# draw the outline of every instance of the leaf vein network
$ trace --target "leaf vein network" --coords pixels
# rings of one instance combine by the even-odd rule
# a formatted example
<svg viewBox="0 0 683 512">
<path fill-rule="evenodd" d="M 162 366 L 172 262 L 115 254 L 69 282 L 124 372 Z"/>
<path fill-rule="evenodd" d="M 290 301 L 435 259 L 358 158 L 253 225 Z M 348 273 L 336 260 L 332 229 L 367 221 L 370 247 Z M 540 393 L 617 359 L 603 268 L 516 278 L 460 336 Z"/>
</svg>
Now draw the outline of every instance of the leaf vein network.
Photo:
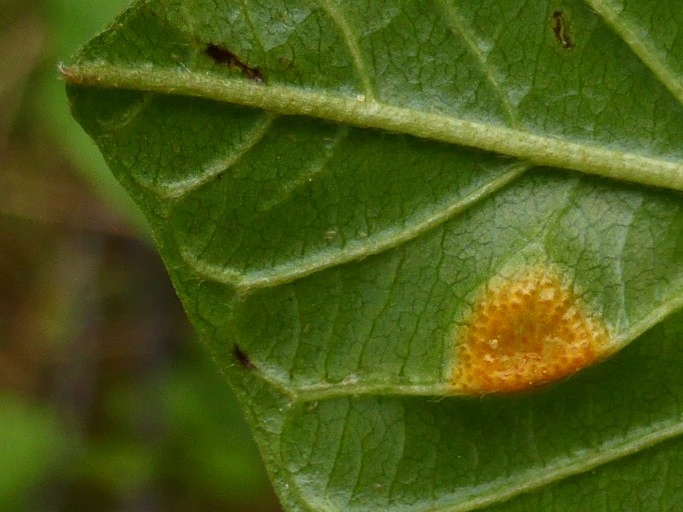
<svg viewBox="0 0 683 512">
<path fill-rule="evenodd" d="M 387 229 L 363 239 L 350 240 L 342 250 L 324 250 L 294 261 L 247 272 L 234 269 L 225 265 L 208 263 L 204 261 L 181 242 L 180 253 L 185 262 L 199 275 L 217 282 L 234 286 L 242 293 L 247 293 L 256 289 L 276 286 L 290 282 L 325 269 L 377 254 L 405 243 L 442 224 L 480 200 L 494 193 L 527 171 L 528 165 L 521 163 L 513 163 L 507 172 L 446 207 L 406 226 Z"/>
<path fill-rule="evenodd" d="M 189 178 L 159 186 L 162 196 L 167 199 L 180 199 L 208 182 L 212 179 L 233 167 L 263 139 L 270 129 L 273 123 L 278 116 L 271 114 L 267 114 L 261 121 L 253 125 L 242 142 L 234 147 L 227 155 L 222 155 L 211 161 L 206 165 L 195 175 Z"/>
<path fill-rule="evenodd" d="M 514 478 L 505 478 L 471 489 L 466 498 L 458 497 L 450 504 L 430 509 L 436 512 L 467 512 L 491 506 L 528 493 L 537 491 L 573 476 L 578 476 L 629 456 L 654 447 L 664 442 L 680 438 L 683 434 L 683 422 L 680 418 L 675 421 L 656 424 L 644 429 L 638 429 L 629 436 L 606 441 L 599 448 L 588 453 L 582 450 L 568 457 L 562 457 L 547 465 L 519 474 Z"/>
<path fill-rule="evenodd" d="M 475 34 L 469 29 L 453 4 L 452 0 L 434 0 L 440 3 L 445 14 L 450 29 L 455 37 L 461 37 L 466 44 L 470 52 L 474 57 L 482 72 L 484 77 L 491 87 L 501 103 L 511 128 L 518 128 L 518 124 L 515 111 L 509 99 L 506 95 L 496 75 L 485 54 L 477 43 Z"/>
<path fill-rule="evenodd" d="M 373 83 L 356 34 L 344 13 L 339 8 L 333 0 L 316 0 L 320 7 L 324 10 L 339 29 L 347 45 L 363 87 L 366 101 L 374 101 L 376 96 Z"/>
<path fill-rule="evenodd" d="M 586 4 L 601 16 L 606 23 L 630 48 L 633 52 L 654 74 L 679 102 L 683 105 L 683 76 L 677 73 L 666 63 L 666 59 L 660 50 L 645 38 L 641 30 L 627 20 L 623 13 L 613 6 L 611 0 L 585 0 Z"/>
</svg>

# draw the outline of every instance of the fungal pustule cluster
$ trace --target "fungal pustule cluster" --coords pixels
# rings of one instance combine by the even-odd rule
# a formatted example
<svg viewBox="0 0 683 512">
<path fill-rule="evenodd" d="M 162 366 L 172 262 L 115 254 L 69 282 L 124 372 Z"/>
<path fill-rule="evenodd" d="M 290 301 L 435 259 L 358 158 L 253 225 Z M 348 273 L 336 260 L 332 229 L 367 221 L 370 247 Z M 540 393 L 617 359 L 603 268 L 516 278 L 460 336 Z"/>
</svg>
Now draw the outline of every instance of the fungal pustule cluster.
<svg viewBox="0 0 683 512">
<path fill-rule="evenodd" d="M 535 267 L 524 271 L 509 279 L 500 279 L 488 284 L 477 299 L 463 328 L 458 331 L 457 339 L 456 360 L 451 380 L 455 393 L 468 394 L 500 393 L 520 391 L 561 379 L 606 356 L 610 350 L 608 329 L 589 310 L 572 287 L 553 269 Z"/>
</svg>

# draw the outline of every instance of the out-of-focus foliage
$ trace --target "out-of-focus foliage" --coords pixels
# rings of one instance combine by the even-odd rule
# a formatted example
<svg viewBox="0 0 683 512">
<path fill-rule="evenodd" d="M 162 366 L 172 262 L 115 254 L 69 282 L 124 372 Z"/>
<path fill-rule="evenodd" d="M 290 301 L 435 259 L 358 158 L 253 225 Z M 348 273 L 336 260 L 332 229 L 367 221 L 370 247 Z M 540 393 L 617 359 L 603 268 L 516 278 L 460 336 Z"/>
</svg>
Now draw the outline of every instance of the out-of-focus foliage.
<svg viewBox="0 0 683 512">
<path fill-rule="evenodd" d="M 66 438 L 53 412 L 33 406 L 19 397 L 8 395 L 0 395 L 0 459 L 2 466 L 0 473 L 0 511 L 7 512 L 19 509 L 27 504 L 29 493 L 42 482 L 50 468 L 65 450 Z"/>
<path fill-rule="evenodd" d="M 147 230 L 146 224 L 136 207 L 111 174 L 98 150 L 81 130 L 76 129 L 64 98 L 63 85 L 60 80 L 55 80 L 55 63 L 60 63 L 68 59 L 84 40 L 91 35 L 92 31 L 102 29 L 115 13 L 124 8 L 129 2 L 125 0 L 111 0 L 106 2 L 77 0 L 44 0 L 42 9 L 46 40 L 48 44 L 47 53 L 41 79 L 36 88 L 42 112 L 46 113 L 45 120 L 49 128 L 73 164 L 75 169 L 83 174 L 88 180 L 96 185 L 98 192 L 120 214 L 124 216 L 139 230 Z"/>
<path fill-rule="evenodd" d="M 127 2 L 120 1 L 46 0 L 39 2 L 12 0 L 0 3 L 0 178 L 0 440 L 0 512 L 83 511 L 277 510 L 277 505 L 235 399 L 191 333 L 167 277 L 149 243 L 141 217 L 105 167 L 97 149 L 70 117 L 56 66 Z"/>
</svg>

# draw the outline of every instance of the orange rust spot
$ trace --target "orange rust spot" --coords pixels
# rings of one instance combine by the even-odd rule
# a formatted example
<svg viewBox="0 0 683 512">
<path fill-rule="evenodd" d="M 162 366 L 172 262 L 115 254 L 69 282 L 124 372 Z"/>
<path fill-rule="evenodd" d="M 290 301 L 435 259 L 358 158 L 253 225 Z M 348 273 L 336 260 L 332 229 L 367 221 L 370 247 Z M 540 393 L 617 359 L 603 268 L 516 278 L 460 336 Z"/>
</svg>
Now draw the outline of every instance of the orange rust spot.
<svg viewBox="0 0 683 512">
<path fill-rule="evenodd" d="M 605 356 L 608 352 L 609 333 L 602 323 L 590 315 L 573 289 L 566 285 L 558 274 L 547 269 L 531 268 L 512 280 L 488 285 L 475 303 L 466 327 L 461 331 L 457 364 L 451 380 L 455 390 L 470 394 L 520 391 L 556 380 L 571 374 Z"/>
</svg>

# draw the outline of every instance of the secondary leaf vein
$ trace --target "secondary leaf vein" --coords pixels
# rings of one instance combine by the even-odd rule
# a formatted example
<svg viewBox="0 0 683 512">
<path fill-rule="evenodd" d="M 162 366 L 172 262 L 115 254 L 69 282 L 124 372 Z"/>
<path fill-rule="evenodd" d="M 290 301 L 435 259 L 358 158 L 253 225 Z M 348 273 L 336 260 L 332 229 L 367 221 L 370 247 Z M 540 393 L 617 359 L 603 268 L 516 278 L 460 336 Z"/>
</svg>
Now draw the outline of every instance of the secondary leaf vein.
<svg viewBox="0 0 683 512">
<path fill-rule="evenodd" d="M 607 23 L 624 41 L 641 60 L 676 98 L 683 105 L 683 77 L 676 73 L 667 65 L 665 55 L 655 46 L 650 38 L 645 37 L 640 30 L 623 16 L 605 0 L 586 0 L 587 4 L 599 14 L 600 14 Z"/>
<path fill-rule="evenodd" d="M 333 0 L 317 0 L 317 2 L 325 11 L 329 16 L 332 21 L 336 24 L 344 38 L 357 70 L 367 100 L 373 101 L 375 98 L 375 93 L 374 86 L 359 44 L 358 39 L 353 29 L 343 13 L 340 10 Z"/>
<path fill-rule="evenodd" d="M 266 115 L 260 123 L 256 123 L 242 142 L 231 150 L 228 154 L 220 157 L 212 161 L 197 173 L 186 179 L 160 186 L 162 196 L 168 199 L 178 199 L 190 193 L 232 167 L 255 146 L 259 143 L 267 133 L 277 116 L 273 115 Z"/>
<path fill-rule="evenodd" d="M 447 0 L 437 0 L 441 4 L 447 21 L 452 33 L 457 37 L 461 37 L 465 42 L 471 53 L 475 58 L 486 80 L 490 85 L 499 99 L 505 112 L 511 127 L 517 127 L 516 115 L 511 103 L 504 93 L 497 79 L 493 70 L 487 60 L 486 56 L 477 43 L 475 35 L 465 24 L 451 1 Z"/>
<path fill-rule="evenodd" d="M 403 244 L 440 225 L 478 201 L 494 193 L 525 172 L 529 166 L 522 164 L 515 164 L 505 173 L 447 207 L 406 225 L 384 230 L 374 235 L 361 239 L 350 240 L 344 248 L 321 251 L 294 261 L 246 272 L 242 272 L 225 266 L 207 263 L 192 252 L 189 247 L 181 247 L 180 251 L 184 260 L 198 275 L 221 283 L 233 285 L 241 292 L 246 294 L 255 289 L 275 286 L 296 280 L 319 271 L 373 255 Z"/>
</svg>

